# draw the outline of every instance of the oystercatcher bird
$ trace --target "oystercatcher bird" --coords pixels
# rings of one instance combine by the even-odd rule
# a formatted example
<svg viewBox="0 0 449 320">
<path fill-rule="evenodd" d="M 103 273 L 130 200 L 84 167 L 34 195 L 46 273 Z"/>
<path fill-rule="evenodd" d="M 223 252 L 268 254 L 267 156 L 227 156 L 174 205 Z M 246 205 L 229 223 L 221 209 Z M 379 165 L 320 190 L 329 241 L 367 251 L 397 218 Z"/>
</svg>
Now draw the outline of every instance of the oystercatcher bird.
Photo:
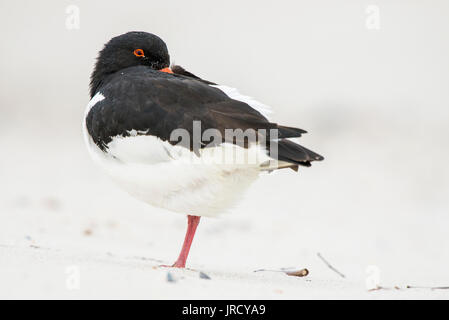
<svg viewBox="0 0 449 320">
<path fill-rule="evenodd" d="M 307 132 L 301 129 L 279 125 L 267 119 L 268 107 L 247 96 L 242 95 L 235 89 L 204 80 L 178 66 L 170 66 L 170 59 L 166 44 L 156 35 L 144 32 L 129 32 L 111 39 L 99 53 L 90 81 L 90 101 L 87 106 L 83 126 L 86 143 L 93 160 L 98 164 L 121 186 L 133 196 L 152 205 L 188 215 L 187 231 L 181 252 L 173 267 L 184 268 L 196 229 L 201 216 L 217 216 L 235 203 L 261 172 L 269 172 L 283 168 L 290 168 L 297 171 L 299 166 L 309 167 L 312 161 L 320 161 L 323 157 L 290 140 Z"/>
</svg>

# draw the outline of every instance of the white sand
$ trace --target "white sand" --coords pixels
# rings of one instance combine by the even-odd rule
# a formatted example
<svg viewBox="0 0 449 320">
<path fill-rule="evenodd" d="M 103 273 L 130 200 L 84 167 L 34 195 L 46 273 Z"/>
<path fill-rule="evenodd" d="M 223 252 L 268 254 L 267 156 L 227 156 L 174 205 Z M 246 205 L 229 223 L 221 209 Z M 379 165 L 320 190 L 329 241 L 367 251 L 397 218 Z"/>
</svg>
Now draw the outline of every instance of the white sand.
<svg viewBox="0 0 449 320">
<path fill-rule="evenodd" d="M 383 182 L 388 176 L 360 171 L 361 163 L 352 162 L 352 168 L 363 173 L 360 177 L 346 173 L 350 168 L 343 160 L 333 157 L 338 152 L 327 145 L 323 146 L 328 160 L 296 174 L 288 170 L 264 177 L 257 182 L 239 206 L 223 219 L 202 219 L 187 264 L 197 271 L 158 269 L 158 264 L 174 262 L 185 233 L 185 217 L 160 210 L 134 200 L 117 188 L 93 166 L 84 148 L 82 140 L 75 127 L 69 127 L 70 134 L 54 137 L 54 129 L 35 131 L 40 133 L 31 139 L 12 130 L 5 130 L 0 141 L 3 149 L 12 151 L 2 158 L 0 245 L 0 298 L 238 298 L 301 299 L 324 298 L 394 299 L 423 298 L 449 298 L 449 290 L 414 289 L 367 291 L 365 283 L 367 277 L 366 268 L 373 264 L 380 269 L 380 285 L 387 287 L 412 285 L 419 286 L 449 286 L 447 239 L 446 235 L 448 216 L 434 213 L 431 220 L 419 214 L 420 207 L 410 200 L 406 203 L 392 197 Z M 278 269 L 283 267 L 309 268 L 311 274 L 306 278 L 289 277 L 282 273 L 268 272 L 253 273 L 257 269 Z M 318 251 L 347 277 L 342 278 L 327 267 L 317 256 Z M 198 271 L 203 271 L 212 280 L 200 279 Z M 370 191 L 358 179 L 373 183 Z M 176 282 L 166 281 L 169 271 Z M 340 172 L 333 171 L 340 165 Z"/>
</svg>

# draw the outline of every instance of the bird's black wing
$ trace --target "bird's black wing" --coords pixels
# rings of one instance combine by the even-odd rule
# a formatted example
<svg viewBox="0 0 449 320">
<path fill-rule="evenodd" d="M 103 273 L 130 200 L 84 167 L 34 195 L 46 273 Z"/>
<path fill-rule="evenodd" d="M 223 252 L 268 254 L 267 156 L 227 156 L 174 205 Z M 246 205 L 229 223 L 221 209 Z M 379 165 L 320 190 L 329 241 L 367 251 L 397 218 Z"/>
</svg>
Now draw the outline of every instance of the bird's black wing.
<svg viewBox="0 0 449 320">
<path fill-rule="evenodd" d="M 252 129 L 260 133 L 263 128 L 267 134 L 272 129 L 277 129 L 278 137 L 268 136 L 268 140 L 278 144 L 278 156 L 284 160 L 295 165 L 310 165 L 310 161 L 322 160 L 322 157 L 286 139 L 300 136 L 306 131 L 296 128 L 286 127 L 270 122 L 262 115 L 246 103 L 229 98 L 224 92 L 205 83 L 184 75 L 163 73 L 139 66 L 126 69 L 110 76 L 98 90 L 106 98 L 93 106 L 86 118 L 86 125 L 89 133 L 95 142 L 105 152 L 108 144 L 116 135 L 127 136 L 132 129 L 141 134 L 156 136 L 173 144 L 177 144 L 179 140 L 172 141 L 171 136 L 172 132 L 177 129 L 185 129 L 189 134 L 191 139 L 189 147 L 195 152 L 194 133 L 194 121 L 201 123 L 200 134 L 202 138 L 205 130 L 210 129 L 218 130 L 222 136 L 222 141 L 201 141 L 200 148 L 224 142 L 239 143 L 233 136 L 233 141 L 227 141 L 226 129 L 239 129 L 243 130 Z M 298 146 L 297 152 L 292 145 Z"/>
</svg>

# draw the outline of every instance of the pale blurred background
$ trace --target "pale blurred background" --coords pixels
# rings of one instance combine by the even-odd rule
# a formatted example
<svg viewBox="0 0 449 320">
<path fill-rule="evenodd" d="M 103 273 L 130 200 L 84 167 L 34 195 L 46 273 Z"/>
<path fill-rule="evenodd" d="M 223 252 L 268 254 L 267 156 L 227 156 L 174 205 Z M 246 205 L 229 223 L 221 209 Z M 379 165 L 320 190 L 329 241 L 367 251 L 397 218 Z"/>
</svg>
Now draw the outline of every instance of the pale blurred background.
<svg viewBox="0 0 449 320">
<path fill-rule="evenodd" d="M 84 260 L 69 253 L 120 256 L 126 266 L 127 257 L 139 256 L 170 261 L 175 259 L 184 235 L 184 217 L 142 204 L 118 190 L 90 161 L 82 140 L 81 123 L 88 98 L 89 77 L 98 52 L 111 37 L 133 30 L 152 32 L 165 39 L 173 61 L 205 79 L 232 86 L 274 108 L 273 120 L 310 131 L 302 140 L 305 145 L 325 156 L 326 160 L 296 174 L 289 170 L 260 179 L 233 213 L 222 220 L 203 219 L 190 256 L 192 265 L 223 270 L 252 270 L 263 267 L 304 266 L 310 268 L 312 279 L 337 278 L 315 255 L 319 251 L 363 290 L 366 266 L 379 266 L 382 284 L 449 285 L 449 233 L 449 2 L 445 0 L 423 1 L 419 0 L 209 1 L 20 1 L 4 0 L 0 2 L 0 249 L 0 269 L 9 270 L 15 275 L 1 275 L 14 289 L 0 296 L 20 296 L 25 285 L 30 295 L 39 296 L 43 291 L 58 296 L 59 283 L 33 276 L 35 270 L 61 267 Z M 38 263 L 25 250 L 29 245 L 56 251 L 65 258 L 40 258 Z M 79 29 L 67 29 L 68 10 L 73 5 L 79 8 Z M 12 286 L 24 278 L 28 279 L 23 286 Z M 246 297 L 256 296 L 254 290 L 248 288 Z M 290 297 L 299 297 L 292 289 Z"/>
</svg>

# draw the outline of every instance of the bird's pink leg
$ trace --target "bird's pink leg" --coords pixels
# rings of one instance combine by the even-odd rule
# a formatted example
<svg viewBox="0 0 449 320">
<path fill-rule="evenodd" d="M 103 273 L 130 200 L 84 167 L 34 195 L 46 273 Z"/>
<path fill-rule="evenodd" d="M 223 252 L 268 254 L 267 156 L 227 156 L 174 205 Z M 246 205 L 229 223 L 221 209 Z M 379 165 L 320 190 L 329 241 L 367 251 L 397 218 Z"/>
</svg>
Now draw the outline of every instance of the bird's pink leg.
<svg viewBox="0 0 449 320">
<path fill-rule="evenodd" d="M 187 230 L 184 241 L 182 249 L 178 258 L 174 264 L 173 263 L 172 267 L 181 268 L 185 268 L 186 261 L 188 256 L 193 239 L 198 225 L 200 220 L 200 216 L 187 215 L 188 221 L 188 223 Z"/>
</svg>

